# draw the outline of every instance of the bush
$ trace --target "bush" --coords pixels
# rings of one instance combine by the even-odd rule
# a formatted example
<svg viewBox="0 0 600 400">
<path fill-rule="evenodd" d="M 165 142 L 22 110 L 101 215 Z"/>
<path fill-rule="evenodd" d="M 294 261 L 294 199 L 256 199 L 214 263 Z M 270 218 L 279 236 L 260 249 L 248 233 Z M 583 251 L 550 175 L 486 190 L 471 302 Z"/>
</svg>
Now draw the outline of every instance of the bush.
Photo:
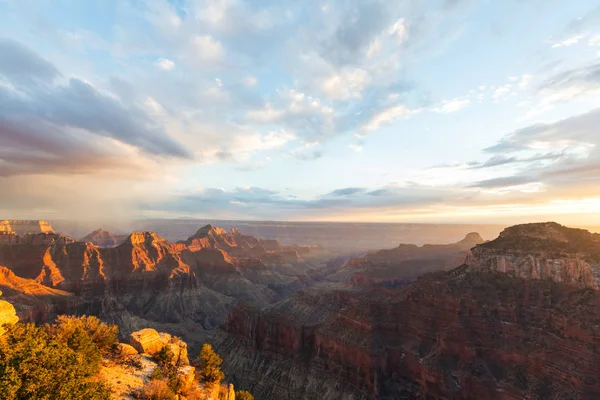
<svg viewBox="0 0 600 400">
<path fill-rule="evenodd" d="M 238 400 L 254 400 L 254 398 L 250 392 L 244 390 L 240 390 L 235 392 L 235 399 Z"/>
<path fill-rule="evenodd" d="M 65 340 L 72 336 L 76 329 L 80 329 L 87 333 L 93 342 L 103 354 L 107 354 L 117 342 L 118 330 L 117 326 L 104 323 L 96 317 L 92 316 L 58 316 L 56 324 L 52 325 L 47 328 L 53 336 Z"/>
<path fill-rule="evenodd" d="M 167 380 L 151 380 L 146 384 L 142 390 L 141 394 L 141 398 L 145 400 L 174 400 L 176 397 L 175 393 L 170 388 Z"/>
<path fill-rule="evenodd" d="M 154 361 L 160 366 L 172 363 L 175 356 L 168 346 L 163 346 L 160 351 L 156 353 L 153 357 Z"/>
<path fill-rule="evenodd" d="M 72 349 L 65 341 L 54 338 L 43 328 L 30 324 L 17 323 L 6 327 L 6 332 L 0 339 L 0 398 L 8 400 L 34 399 L 57 400 L 78 399 L 93 400 L 110 398 L 110 389 L 106 384 L 96 381 L 91 381 L 88 377 L 92 370 L 98 370 L 99 364 L 93 365 L 95 358 L 88 355 L 94 352 L 90 345 L 90 339 L 84 331 L 78 331 L 71 336 Z M 82 349 L 91 353 L 87 354 L 80 353 L 73 348 Z"/>
<path fill-rule="evenodd" d="M 83 368 L 85 369 L 87 375 L 91 375 L 97 373 L 99 370 L 101 358 L 100 352 L 90 337 L 85 331 L 78 327 L 77 327 L 71 336 L 67 338 L 67 346 L 70 348 L 81 356 L 84 362 Z"/>
<path fill-rule="evenodd" d="M 224 377 L 224 373 L 219 369 L 223 361 L 219 355 L 215 352 L 210 344 L 204 344 L 201 350 L 200 357 L 200 365 L 201 369 L 200 374 L 200 381 L 207 385 L 217 385 Z"/>
</svg>

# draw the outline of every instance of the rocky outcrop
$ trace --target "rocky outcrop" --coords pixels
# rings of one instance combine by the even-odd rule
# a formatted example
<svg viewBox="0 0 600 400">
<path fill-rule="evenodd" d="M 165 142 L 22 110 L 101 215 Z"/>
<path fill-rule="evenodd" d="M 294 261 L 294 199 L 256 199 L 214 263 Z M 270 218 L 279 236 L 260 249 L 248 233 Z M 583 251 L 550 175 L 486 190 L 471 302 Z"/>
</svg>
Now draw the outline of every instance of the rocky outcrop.
<svg viewBox="0 0 600 400">
<path fill-rule="evenodd" d="M 98 229 L 83 237 L 80 241 L 84 242 L 88 242 L 93 244 L 99 247 L 114 247 L 121 244 L 127 239 L 127 235 L 117 235 L 103 229 Z"/>
<path fill-rule="evenodd" d="M 3 325 L 7 324 L 11 324 L 18 323 L 19 319 L 16 313 L 16 311 L 13 305 L 7 301 L 3 300 L 0 300 L 0 335 L 4 334 L 5 330 L 4 331 Z M 3 294 L 0 290 L 0 296 Z"/>
<path fill-rule="evenodd" d="M 520 225 L 505 229 L 496 240 L 478 246 L 469 253 L 466 263 L 474 271 L 495 271 L 526 279 L 550 279 L 556 282 L 597 289 L 600 289 L 600 235 L 591 233 L 585 230 L 568 228 L 555 223 L 533 224 Z"/>
<path fill-rule="evenodd" d="M 158 353 L 162 348 L 165 344 L 156 330 L 148 328 L 131 333 L 129 340 L 130 345 L 134 347 L 139 353 L 143 353 L 152 355 Z"/>
<path fill-rule="evenodd" d="M 154 355 L 161 351 L 165 346 L 170 350 L 174 357 L 173 362 L 181 366 L 187 366 L 189 363 L 187 348 L 187 344 L 179 338 L 172 336 L 166 333 L 160 333 L 155 330 L 156 329 L 146 328 L 130 334 L 129 339 L 130 345 L 140 353 L 145 354 Z"/>
<path fill-rule="evenodd" d="M 21 236 L 28 234 L 45 233 L 50 233 L 54 231 L 47 221 L 37 220 L 0 220 L 0 232 L 11 232 Z"/>
<path fill-rule="evenodd" d="M 0 290 L 3 291 L 5 299 L 10 301 L 16 307 L 17 313 L 21 320 L 28 322 L 41 322 L 49 320 L 53 318 L 58 314 L 67 313 L 78 308 L 81 301 L 70 293 L 45 286 L 33 280 L 21 278 L 15 275 L 12 271 L 5 267 L 0 266 Z"/>
</svg>

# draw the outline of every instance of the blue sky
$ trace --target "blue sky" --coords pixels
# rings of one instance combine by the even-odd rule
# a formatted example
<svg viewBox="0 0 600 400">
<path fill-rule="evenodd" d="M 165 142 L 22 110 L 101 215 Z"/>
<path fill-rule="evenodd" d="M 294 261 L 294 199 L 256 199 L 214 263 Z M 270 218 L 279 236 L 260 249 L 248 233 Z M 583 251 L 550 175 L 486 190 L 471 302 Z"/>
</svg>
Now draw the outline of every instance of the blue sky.
<svg viewBox="0 0 600 400">
<path fill-rule="evenodd" d="M 600 131 L 600 9 L 595 1 L 521 0 L 491 1 L 462 0 L 402 1 L 358 0 L 338 1 L 202 0 L 98 1 L 0 0 L 0 182 L 8 192 L 0 204 L 0 212 L 8 217 L 39 218 L 209 217 L 214 218 L 437 222 L 511 222 L 551 219 L 574 224 L 600 224 Z"/>
</svg>

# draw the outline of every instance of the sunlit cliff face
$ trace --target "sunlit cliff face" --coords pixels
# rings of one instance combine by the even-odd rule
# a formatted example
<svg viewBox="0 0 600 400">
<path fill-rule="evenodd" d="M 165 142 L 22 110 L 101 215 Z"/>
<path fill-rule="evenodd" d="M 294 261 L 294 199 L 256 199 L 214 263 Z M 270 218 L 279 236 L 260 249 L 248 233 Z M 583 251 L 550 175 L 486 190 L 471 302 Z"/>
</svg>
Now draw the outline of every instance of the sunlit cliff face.
<svg viewBox="0 0 600 400">
<path fill-rule="evenodd" d="M 336 221 L 513 223 L 550 219 L 572 225 L 600 225 L 600 111 L 597 107 L 600 93 L 600 14 L 593 0 L 557 4 L 550 9 L 540 0 L 483 5 L 473 1 L 330 1 L 323 3 L 190 0 L 117 1 L 77 4 L 60 0 L 51 5 L 5 0 L 0 3 L 0 213 L 5 218 L 124 220 L 145 217 L 204 217 L 230 219 L 332 220 Z"/>
</svg>

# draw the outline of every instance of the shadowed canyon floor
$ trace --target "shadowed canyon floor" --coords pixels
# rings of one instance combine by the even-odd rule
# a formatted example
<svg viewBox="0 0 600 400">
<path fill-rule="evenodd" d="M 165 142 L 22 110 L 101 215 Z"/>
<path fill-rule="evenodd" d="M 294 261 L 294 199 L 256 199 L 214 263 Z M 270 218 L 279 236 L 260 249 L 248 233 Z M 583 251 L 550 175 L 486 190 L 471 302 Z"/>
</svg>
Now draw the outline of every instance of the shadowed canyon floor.
<svg viewBox="0 0 600 400">
<path fill-rule="evenodd" d="M 200 342 L 210 340 L 224 359 L 223 369 L 234 385 L 250 389 L 257 399 L 595 399 L 600 395 L 599 327 L 600 321 L 600 235 L 549 223 L 514 226 L 503 231 L 497 239 L 486 242 L 478 233 L 470 233 L 454 244 L 417 246 L 408 244 L 351 257 L 314 245 L 287 245 L 206 224 L 187 239 L 172 243 L 151 232 L 134 232 L 117 245 L 113 235 L 102 230 L 89 236 L 95 243 L 79 241 L 52 231 L 20 235 L 7 231 L 0 235 L 0 266 L 0 289 L 24 319 L 43 321 L 62 313 L 89 313 L 118 324 L 124 335 L 148 326 L 183 337 L 194 351 Z"/>
</svg>

